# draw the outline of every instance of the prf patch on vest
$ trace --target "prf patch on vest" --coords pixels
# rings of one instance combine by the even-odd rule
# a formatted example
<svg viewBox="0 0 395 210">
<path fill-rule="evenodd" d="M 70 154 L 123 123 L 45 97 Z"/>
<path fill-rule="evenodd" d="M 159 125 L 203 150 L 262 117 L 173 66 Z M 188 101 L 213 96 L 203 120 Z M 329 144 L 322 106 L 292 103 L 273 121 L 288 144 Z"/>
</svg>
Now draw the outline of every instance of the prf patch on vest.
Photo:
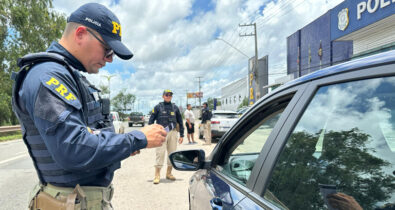
<svg viewBox="0 0 395 210">
<path fill-rule="evenodd" d="M 82 106 L 76 96 L 66 84 L 54 76 L 47 75 L 43 75 L 40 79 L 43 86 L 47 88 L 66 103 L 78 109 L 80 109 Z"/>
<path fill-rule="evenodd" d="M 169 113 L 172 115 L 175 115 L 174 112 Z"/>
</svg>

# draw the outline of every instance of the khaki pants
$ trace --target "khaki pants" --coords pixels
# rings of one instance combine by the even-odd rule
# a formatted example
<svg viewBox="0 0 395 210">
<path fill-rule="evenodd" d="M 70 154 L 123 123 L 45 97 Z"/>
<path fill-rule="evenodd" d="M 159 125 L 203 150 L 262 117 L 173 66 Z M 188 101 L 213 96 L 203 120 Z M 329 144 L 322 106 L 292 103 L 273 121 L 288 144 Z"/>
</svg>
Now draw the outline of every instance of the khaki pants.
<svg viewBox="0 0 395 210">
<path fill-rule="evenodd" d="M 207 144 L 211 144 L 212 137 L 211 134 L 211 121 L 209 120 L 208 119 L 204 125 L 204 134 L 205 140 Z"/>
<path fill-rule="evenodd" d="M 113 196 L 113 188 L 111 184 L 109 187 L 102 187 L 86 186 L 78 187 L 78 194 L 84 196 L 79 198 L 79 203 L 75 204 L 74 209 L 77 210 L 87 209 L 92 210 L 112 210 L 111 200 Z M 66 201 L 69 195 L 75 192 L 75 188 L 67 187 L 59 187 L 49 184 L 44 186 L 37 184 L 31 194 L 36 194 L 40 191 L 40 195 L 44 195 L 48 197 L 41 200 L 41 202 L 38 200 L 43 197 L 37 197 L 31 196 L 32 199 L 34 204 L 39 204 L 38 208 L 33 205 L 33 209 L 39 209 L 43 210 L 57 208 L 52 206 L 55 203 L 62 202 Z M 64 209 L 60 207 L 59 207 L 56 209 Z M 45 203 L 48 202 L 48 204 Z M 70 208 L 65 208 L 66 209 Z"/>
<path fill-rule="evenodd" d="M 165 155 L 167 149 L 167 164 L 168 166 L 172 166 L 169 158 L 168 157 L 169 154 L 175 151 L 176 151 L 177 148 L 178 132 L 174 129 L 168 133 L 166 137 L 166 141 L 163 143 L 161 147 L 157 147 L 156 150 L 156 163 L 155 167 L 158 168 L 162 168 L 164 161 Z"/>
</svg>

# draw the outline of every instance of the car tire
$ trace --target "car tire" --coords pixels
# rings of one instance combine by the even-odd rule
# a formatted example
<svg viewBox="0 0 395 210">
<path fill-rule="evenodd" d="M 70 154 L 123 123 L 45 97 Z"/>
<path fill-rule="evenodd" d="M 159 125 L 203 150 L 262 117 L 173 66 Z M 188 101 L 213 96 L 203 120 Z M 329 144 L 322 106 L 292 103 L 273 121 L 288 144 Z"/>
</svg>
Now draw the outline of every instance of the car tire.
<svg viewBox="0 0 395 210">
<path fill-rule="evenodd" d="M 141 124 L 143 128 L 145 125 L 145 123 L 144 123 Z"/>
<path fill-rule="evenodd" d="M 133 127 L 133 123 L 129 123 L 129 127 Z"/>
<path fill-rule="evenodd" d="M 199 133 L 199 139 L 203 139 L 203 135 Z"/>
</svg>

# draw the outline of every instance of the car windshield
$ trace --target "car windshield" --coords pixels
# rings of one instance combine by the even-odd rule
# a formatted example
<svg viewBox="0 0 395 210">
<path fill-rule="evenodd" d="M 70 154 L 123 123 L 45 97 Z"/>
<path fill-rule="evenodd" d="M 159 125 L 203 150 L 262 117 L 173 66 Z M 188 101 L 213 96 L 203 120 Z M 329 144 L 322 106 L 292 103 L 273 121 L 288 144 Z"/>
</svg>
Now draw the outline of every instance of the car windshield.
<svg viewBox="0 0 395 210">
<path fill-rule="evenodd" d="M 132 112 L 131 115 L 138 116 L 143 116 L 143 114 L 139 112 Z"/>
<path fill-rule="evenodd" d="M 238 114 L 236 113 L 214 113 L 213 118 L 220 119 L 227 119 L 238 118 Z"/>
</svg>

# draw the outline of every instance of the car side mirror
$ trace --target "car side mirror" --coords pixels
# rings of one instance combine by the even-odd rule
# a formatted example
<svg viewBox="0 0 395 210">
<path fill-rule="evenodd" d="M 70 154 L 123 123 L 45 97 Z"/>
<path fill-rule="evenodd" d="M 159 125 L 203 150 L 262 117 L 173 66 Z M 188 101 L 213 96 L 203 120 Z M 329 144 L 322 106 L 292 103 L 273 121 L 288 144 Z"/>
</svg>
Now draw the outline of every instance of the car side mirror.
<svg viewBox="0 0 395 210">
<path fill-rule="evenodd" d="M 182 151 L 178 151 L 174 152 L 169 155 L 170 160 L 173 166 L 176 170 L 185 171 L 195 171 L 200 169 L 203 168 L 205 157 L 205 152 L 202 150 L 186 150 Z"/>
</svg>

